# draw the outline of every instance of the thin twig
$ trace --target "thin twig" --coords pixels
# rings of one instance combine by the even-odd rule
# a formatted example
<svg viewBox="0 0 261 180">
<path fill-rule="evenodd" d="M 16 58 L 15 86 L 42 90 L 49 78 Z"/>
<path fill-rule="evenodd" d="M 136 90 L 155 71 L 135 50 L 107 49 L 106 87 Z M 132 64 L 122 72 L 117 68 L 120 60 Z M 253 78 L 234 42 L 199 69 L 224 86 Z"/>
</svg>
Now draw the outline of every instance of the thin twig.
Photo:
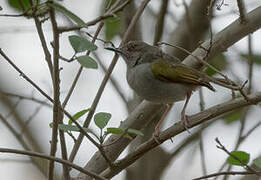
<svg viewBox="0 0 261 180">
<path fill-rule="evenodd" d="M 20 17 L 26 15 L 26 13 L 23 13 L 19 14 L 0 14 L 0 18 L 1 16 L 6 17 Z"/>
<path fill-rule="evenodd" d="M 59 58 L 59 34 L 56 20 L 55 15 L 55 10 L 51 7 L 50 14 L 50 18 L 52 26 L 53 32 L 53 48 L 54 46 L 53 55 L 53 89 L 54 93 L 53 114 L 53 119 L 52 136 L 50 154 L 50 156 L 55 156 L 57 149 L 57 145 L 58 139 L 57 141 L 58 133 L 58 124 L 62 123 L 62 113 L 60 110 L 59 106 L 61 106 L 60 99 L 60 79 Z M 64 138 L 64 132 L 60 130 L 59 132 L 60 134 L 62 155 L 63 159 L 67 160 L 67 150 Z M 49 180 L 53 180 L 54 172 L 54 161 L 50 161 L 49 166 L 49 177 L 48 175 Z M 63 169 L 64 179 L 69 180 L 70 179 L 69 170 L 67 166 L 63 165 Z"/>
<path fill-rule="evenodd" d="M 9 59 L 0 47 L 0 53 L 5 59 L 16 71 L 20 73 L 20 77 L 21 76 L 27 81 L 34 87 L 45 97 L 51 102 L 54 103 L 54 100 L 48 95 L 35 83 L 26 75 L 12 62 L 10 58 Z M 94 142 L 94 145 L 98 146 L 97 145 L 97 143 L 95 143 L 95 139 L 94 141 L 85 131 L 81 126 L 65 109 L 60 106 L 59 105 L 59 109 L 71 120 L 72 120 L 75 125 L 79 128 L 80 132 L 84 134 L 91 142 Z M 99 147 L 99 144 L 98 145 Z"/>
<path fill-rule="evenodd" d="M 228 155 L 232 157 L 243 165 L 243 167 L 247 169 L 249 171 L 257 175 L 261 175 L 261 172 L 258 172 L 239 159 L 238 157 L 232 154 L 226 149 L 224 145 L 223 146 L 217 137 L 215 140 L 218 144 L 217 147 L 218 148 L 222 150 L 228 154 Z"/>
<path fill-rule="evenodd" d="M 100 41 L 104 43 L 104 45 L 109 44 L 113 47 L 115 47 L 114 43 L 112 41 L 108 41 L 101 38 L 96 37 L 95 39 L 95 36 L 92 35 L 88 32 L 84 32 L 85 34 L 92 38 Z"/>
<path fill-rule="evenodd" d="M 0 47 L 0 53 L 5 59 L 16 71 L 20 73 L 20 77 L 21 76 L 32 85 L 45 97 L 51 102 L 54 103 L 54 100 L 49 96 L 36 84 L 27 76 L 10 60 L 2 50 Z M 89 136 L 86 132 L 81 126 L 66 110 L 60 106 L 57 107 L 69 118 L 69 119 L 73 121 L 73 122 L 79 129 L 81 133 L 82 134 L 88 138 L 99 150 L 100 146 L 90 135 Z"/>
<path fill-rule="evenodd" d="M 9 113 L 8 113 L 6 117 L 8 118 L 9 117 L 13 114 L 15 113 L 16 109 L 21 101 L 20 98 L 14 105 L 13 104 Z"/>
<path fill-rule="evenodd" d="M 247 117 L 249 110 L 249 108 L 248 107 L 243 109 L 243 113 L 241 118 L 240 121 L 240 128 L 238 138 L 235 146 L 234 151 L 238 149 L 239 147 L 247 137 L 245 135 L 243 139 L 243 132 L 245 128 L 245 125 Z M 249 50 L 248 57 L 249 55 L 248 60 L 249 64 L 248 69 L 248 78 L 250 83 L 249 84 L 248 91 L 247 89 L 247 94 L 249 94 L 251 93 L 252 81 L 252 73 L 253 67 L 252 46 L 251 35 L 248 35 L 248 52 Z M 227 171 L 230 171 L 232 167 L 230 164 L 227 169 Z M 223 179 L 226 180 L 228 177 L 226 174 Z M 225 161 L 221 167 L 224 167 L 224 164 L 226 164 L 226 161 Z"/>
<path fill-rule="evenodd" d="M 210 35 L 209 49 L 208 47 L 207 52 L 203 58 L 203 59 L 205 62 L 208 57 L 211 51 L 211 49 L 213 45 L 213 33 L 211 21 L 212 15 L 211 11 L 213 8 L 213 2 L 210 2 L 210 7 L 208 9 L 209 12 L 208 13 L 209 29 Z"/>
<path fill-rule="evenodd" d="M 83 69 L 83 67 L 81 66 L 78 71 L 76 77 L 75 77 L 70 89 L 62 105 L 62 107 L 65 107 L 70 98 L 71 95 L 77 83 Z M 83 139 L 83 134 L 82 136 L 81 132 L 77 139 L 70 154 L 69 159 L 72 163 L 74 159 L 78 150 Z M 94 43 L 104 24 L 104 22 L 101 22 L 98 27 L 95 33 L 94 37 L 92 41 Z M 88 127 L 90 121 L 84 124 L 87 125 L 83 127 Z M 90 107 L 92 108 L 95 106 L 93 105 Z M 88 50 L 87 55 L 90 53 Z M 87 119 L 89 115 L 90 114 L 88 114 Z M 88 112 L 90 113 L 93 111 Z M 93 103 L 94 105 L 94 102 Z"/>
<path fill-rule="evenodd" d="M 73 92 L 74 88 L 75 88 L 80 76 L 83 69 L 83 67 L 81 66 L 78 71 L 76 77 L 75 77 L 71 86 L 68 93 L 65 98 L 64 103 L 63 101 L 62 107 L 65 108 Z M 92 40 L 92 43 L 95 43 L 96 39 L 97 39 L 98 35 L 101 31 L 104 24 L 102 21 L 97 28 L 97 29 L 94 36 Z M 91 52 L 92 51 L 87 51 L 86 55 L 89 55 Z"/>
<path fill-rule="evenodd" d="M 200 124 L 204 123 L 225 113 L 229 112 L 238 108 L 241 108 L 249 105 L 253 103 L 250 102 L 261 102 L 261 92 L 258 92 L 260 93 L 250 95 L 248 96 L 251 101 L 248 102 L 243 99 L 245 98 L 238 98 L 234 100 L 231 100 L 225 103 L 219 104 L 210 108 L 200 112 L 194 115 L 186 117 L 189 125 L 189 128 L 194 127 Z M 101 175 L 105 177 L 110 178 L 133 163 L 138 159 L 144 155 L 145 153 L 160 145 L 154 140 L 156 139 L 152 138 L 140 145 L 132 152 L 122 159 L 116 162 L 115 164 L 117 168 L 113 169 L 114 170 L 108 169 L 106 169 Z M 186 129 L 183 124 L 182 122 L 178 122 L 162 132 L 158 137 L 158 141 L 161 143 L 168 140 L 172 137 L 174 137 L 182 132 L 186 131 Z"/>
<path fill-rule="evenodd" d="M 248 76 L 249 82 L 248 82 L 249 84 L 247 93 L 250 94 L 252 90 L 253 80 L 253 59 L 252 44 L 252 35 L 250 35 L 252 34 L 248 35 Z"/>
<path fill-rule="evenodd" d="M 126 1 L 117 8 L 116 7 L 113 11 L 109 11 L 109 12 L 104 14 L 104 15 L 98 17 L 93 20 L 86 23 L 85 22 L 85 27 L 91 26 L 96 24 L 101 21 L 110 17 L 114 17 L 116 13 L 122 10 L 130 1 L 131 0 L 128 0 Z M 84 27 L 80 26 L 73 26 L 71 27 L 59 27 L 59 32 L 61 33 L 70 31 L 79 30 Z"/>
<path fill-rule="evenodd" d="M 87 118 L 85 119 L 84 126 L 85 127 L 89 124 L 91 119 L 94 114 L 96 108 L 106 85 L 115 66 L 119 57 L 116 53 L 107 71 L 106 75 L 105 75 L 101 84 L 95 97 L 91 107 L 92 110 L 89 112 Z M 124 35 L 122 40 L 121 45 L 125 44 L 128 37 L 131 33 L 132 32 L 135 25 L 145 8 L 147 4 L 150 0 L 144 0 L 137 11 L 133 18 Z M 81 133 L 77 139 L 77 141 L 74 146 L 71 154 L 69 159 L 70 159 L 71 162 L 74 158 L 80 146 L 83 139 L 83 135 Z"/>
<path fill-rule="evenodd" d="M 225 0 L 220 0 L 222 1 L 218 4 L 216 4 L 216 6 L 217 10 L 221 10 L 221 7 L 224 5 L 228 5 L 226 4 L 225 4 Z"/>
<path fill-rule="evenodd" d="M 70 162 L 70 161 L 58 158 L 51 156 L 50 156 L 40 153 L 29 151 L 25 151 L 13 149 L 4 148 L 0 148 L 0 152 L 5 153 L 12 153 L 16 154 L 27 155 L 31 157 L 36 157 L 46 159 L 48 160 L 57 162 L 62 164 L 73 168 L 87 175 L 97 179 L 100 180 L 107 180 L 107 179 L 103 177 L 98 175 L 98 174 L 91 172 L 77 165 Z"/>
<path fill-rule="evenodd" d="M 44 34 L 42 27 L 42 23 L 39 21 L 38 17 L 34 17 L 35 24 L 39 38 L 40 39 L 44 54 L 45 54 L 45 59 L 47 63 L 49 70 L 52 80 L 53 80 L 53 66 L 51 58 L 51 55 L 47 46 L 46 40 Z"/>
<path fill-rule="evenodd" d="M 29 124 L 33 119 L 40 111 L 43 107 L 43 105 L 38 105 L 40 106 L 36 107 L 35 111 L 33 112 L 25 122 L 25 123 L 21 130 L 21 137 L 26 129 L 28 129 L 25 127 L 29 125 Z"/>
<path fill-rule="evenodd" d="M 110 76 L 110 81 L 114 88 L 116 92 L 117 92 L 121 99 L 124 104 L 124 106 L 125 104 L 127 109 L 127 100 L 124 95 L 121 89 L 120 90 L 120 86 L 117 82 L 115 78 L 112 77 L 114 76 Z M 101 60 L 97 53 L 95 52 L 93 52 L 93 54 L 95 58 L 99 64 L 101 68 L 104 73 L 107 73 L 107 70 L 104 64 Z"/>
<path fill-rule="evenodd" d="M 206 163 L 205 155 L 204 146 L 203 138 L 202 133 L 203 132 L 202 130 L 199 134 L 200 138 L 199 139 L 199 146 L 201 159 L 201 163 L 203 174 L 204 175 L 206 175 L 207 174 Z M 201 87 L 199 90 L 200 105 L 199 103 L 200 107 L 200 111 L 203 111 L 205 108 L 205 103 L 203 95 L 203 91 Z M 204 128 L 205 124 L 201 125 L 204 127 L 201 129 L 206 129 Z"/>
<path fill-rule="evenodd" d="M 36 84 L 26 75 L 15 65 L 9 57 L 5 54 L 1 48 L 0 49 L 0 53 L 9 64 L 19 73 L 22 78 L 23 78 L 36 88 L 39 92 L 51 102 L 53 103 L 53 99 L 47 94 Z"/>
<path fill-rule="evenodd" d="M 213 177 L 225 175 L 251 175 L 255 174 L 253 172 L 245 171 L 232 171 L 228 172 L 223 172 L 215 173 L 204 176 L 197 178 L 191 179 L 194 180 L 199 180 Z"/>
<path fill-rule="evenodd" d="M 45 106 L 50 107 L 52 107 L 50 104 L 43 100 L 37 99 L 33 97 L 29 97 L 24 95 L 19 95 L 11 93 L 0 91 L 0 96 L 3 96 L 1 95 L 5 96 L 17 98 L 23 100 L 34 101 L 32 102 L 38 103 Z"/>
<path fill-rule="evenodd" d="M 24 139 L 23 136 L 20 135 L 16 130 L 3 115 L 0 112 L 0 119 L 3 123 L 10 131 L 16 138 L 18 141 L 22 146 L 25 150 L 31 150 L 29 146 Z M 36 162 L 35 164 L 40 171 L 39 165 Z M 32 162 L 33 160 L 31 156 Z"/>
<path fill-rule="evenodd" d="M 245 6 L 243 1 L 241 0 L 237 0 L 237 4 L 239 9 L 240 16 L 240 20 L 241 24 L 245 24 L 247 22 L 245 12 Z"/>
<path fill-rule="evenodd" d="M 252 131 L 253 133 L 256 129 L 257 128 L 260 126 L 261 126 L 261 121 L 260 121 L 254 125 L 247 133 L 246 131 L 246 134 L 241 137 L 242 139 L 242 141 L 246 139 L 246 138 L 252 134 Z"/>
<path fill-rule="evenodd" d="M 155 30 L 153 43 L 155 46 L 157 42 L 161 40 L 163 32 L 165 18 L 167 13 L 167 11 L 169 0 L 162 0 L 160 9 L 159 14 L 155 17 L 157 17 L 157 21 L 155 26 Z"/>
<path fill-rule="evenodd" d="M 235 148 L 234 146 L 233 151 L 237 151 L 239 147 L 242 142 L 242 135 L 245 128 L 245 124 L 248 111 L 249 107 L 247 107 L 243 109 L 243 111 L 242 116 L 240 120 L 240 124 L 239 135 L 236 137 L 238 137 L 236 143 Z M 232 166 L 230 163 L 227 168 L 228 173 L 230 171 L 231 171 Z M 228 179 L 228 175 L 225 175 L 223 178 L 223 180 L 227 180 Z M 225 159 L 224 164 L 227 164 L 227 162 Z M 223 167 L 224 167 L 224 165 L 220 166 Z"/>
<path fill-rule="evenodd" d="M 69 100 L 75 87 L 78 80 L 83 69 L 82 65 L 79 69 L 77 74 L 67 95 L 62 105 L 62 106 L 64 109 Z M 89 136 L 90 139 L 93 144 L 98 148 L 101 153 L 103 157 L 111 168 L 113 168 L 113 164 L 106 155 L 106 154 L 102 146 L 101 146 Z M 92 40 L 92 43 L 96 43 L 94 42 L 96 41 L 98 36 L 101 31 L 104 24 L 105 23 L 101 22 L 98 27 Z M 74 147 L 73 149 L 69 158 L 70 161 L 72 162 L 75 156 L 78 149 L 76 151 Z M 78 138 L 75 143 L 76 145 L 80 136 L 84 137 L 83 136 L 81 132 Z M 86 55 L 89 55 L 91 52 L 92 51 L 87 51 Z M 88 127 L 89 124 L 84 124 L 84 127 Z M 92 107 L 91 105 L 91 113 L 92 111 L 93 105 Z M 87 119 L 90 113 L 90 111 L 87 117 Z M 75 147 L 77 146 L 73 146 Z M 96 109 L 96 106 L 95 107 Z"/>
</svg>

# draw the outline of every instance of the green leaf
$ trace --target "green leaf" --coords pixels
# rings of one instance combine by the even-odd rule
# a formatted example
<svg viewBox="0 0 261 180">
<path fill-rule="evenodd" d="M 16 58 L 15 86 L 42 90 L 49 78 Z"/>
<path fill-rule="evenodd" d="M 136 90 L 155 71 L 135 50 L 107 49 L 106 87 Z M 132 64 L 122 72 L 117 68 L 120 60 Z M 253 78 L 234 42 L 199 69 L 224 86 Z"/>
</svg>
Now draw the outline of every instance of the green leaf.
<svg viewBox="0 0 261 180">
<path fill-rule="evenodd" d="M 67 132 L 67 131 L 80 132 L 80 129 L 76 126 L 72 125 L 60 124 L 58 125 L 58 129 L 63 131 Z M 94 135 L 98 140 L 99 138 L 99 136 L 94 132 L 90 129 L 88 128 L 82 127 L 83 129 L 86 133 L 90 133 Z"/>
<path fill-rule="evenodd" d="M 124 129 L 111 127 L 112 128 L 107 128 L 106 134 L 117 134 L 119 135 L 124 133 L 125 131 Z M 143 136 L 145 135 L 140 131 L 135 129 L 131 129 L 131 128 L 127 130 L 127 133 L 132 134 Z M 129 135 L 128 136 L 129 138 Z"/>
<path fill-rule="evenodd" d="M 22 6 L 24 7 L 25 10 L 29 9 L 31 7 L 30 4 L 29 0 L 22 0 L 20 1 L 19 3 L 19 0 L 8 0 L 8 4 L 13 8 L 14 8 L 19 11 L 23 11 L 23 10 Z M 21 5 L 20 2 L 23 4 L 22 5 L 21 7 Z"/>
<path fill-rule="evenodd" d="M 258 168 L 261 168 L 261 157 L 254 159 L 253 162 Z"/>
<path fill-rule="evenodd" d="M 83 67 L 88 68 L 97 69 L 98 67 L 98 65 L 94 59 L 89 56 L 86 55 L 84 56 L 77 57 L 77 60 Z"/>
<path fill-rule="evenodd" d="M 76 126 L 72 125 L 60 124 L 58 126 L 59 130 L 65 131 L 69 131 L 80 132 L 80 129 Z M 83 128 L 85 132 L 89 133 L 93 133 L 92 130 L 88 129 L 89 128 L 81 127 Z"/>
<path fill-rule="evenodd" d="M 129 134 L 125 134 L 124 137 L 128 139 L 133 140 L 133 136 L 132 138 Z"/>
<path fill-rule="evenodd" d="M 2 6 L 0 6 L 0 11 L 3 10 Z"/>
<path fill-rule="evenodd" d="M 76 15 L 61 5 L 56 3 L 48 3 L 48 6 L 51 7 L 67 16 L 80 26 L 83 27 L 87 27 L 84 21 Z"/>
<path fill-rule="evenodd" d="M 210 64 L 216 68 L 221 71 L 226 69 L 228 62 L 227 64 L 227 60 L 226 57 L 222 54 L 218 54 L 218 55 L 214 57 L 214 58 L 210 60 Z M 216 73 L 217 72 L 212 69 L 208 67 L 205 72 L 207 75 L 212 76 L 216 74 Z"/>
<path fill-rule="evenodd" d="M 131 128 L 127 130 L 128 133 L 137 135 L 141 136 L 145 136 L 144 135 L 141 131 L 135 129 L 131 129 Z"/>
<path fill-rule="evenodd" d="M 112 18 L 107 18 L 105 21 L 105 36 L 106 40 L 110 41 L 111 40 L 117 35 L 120 33 L 121 26 L 120 21 L 121 20 L 117 17 L 110 17 Z"/>
<path fill-rule="evenodd" d="M 259 54 L 253 54 L 252 57 L 253 62 L 258 65 L 261 65 L 261 55 Z M 245 60 L 248 60 L 249 58 L 249 54 L 241 54 L 242 58 L 243 56 Z"/>
<path fill-rule="evenodd" d="M 228 157 L 227 162 L 232 165 L 243 166 L 245 166 L 241 163 L 242 161 L 244 164 L 248 164 L 250 158 L 250 154 L 243 151 L 232 151 L 231 154 L 236 157 L 241 161 L 240 163 L 239 161 L 235 159 L 231 156 Z"/>
<path fill-rule="evenodd" d="M 73 119 L 76 120 L 78 119 L 92 109 L 90 108 L 86 109 L 80 111 L 73 115 Z"/>
<path fill-rule="evenodd" d="M 79 120 L 78 119 L 92 109 L 90 108 L 86 109 L 85 109 L 78 112 L 73 115 L 73 119 L 75 120 Z M 68 125 L 72 125 L 73 121 L 71 120 L 69 120 L 68 123 Z"/>
<path fill-rule="evenodd" d="M 76 53 L 86 51 L 86 50 L 93 51 L 97 49 L 97 46 L 91 42 L 84 38 L 80 36 L 75 35 L 71 35 L 70 37 L 69 35 L 69 39 L 71 46 L 72 46 Z"/>
<path fill-rule="evenodd" d="M 79 132 L 80 131 L 78 127 L 76 126 L 63 124 L 59 124 L 58 126 L 59 130 L 66 131 L 64 132 L 68 131 L 72 131 Z"/>
<path fill-rule="evenodd" d="M 97 126 L 101 129 L 102 129 L 106 126 L 109 121 L 111 117 L 111 114 L 110 113 L 102 112 L 98 112 L 100 113 L 96 113 L 94 117 L 94 121 L 96 125 Z"/>
<path fill-rule="evenodd" d="M 124 133 L 124 130 L 120 128 L 116 128 L 112 127 L 111 128 L 107 128 L 107 131 L 104 133 L 109 134 L 118 134 L 119 135 Z"/>
<path fill-rule="evenodd" d="M 224 121 L 228 124 L 229 124 L 238 120 L 240 120 L 240 119 L 242 116 L 243 115 L 242 108 L 241 108 L 237 110 L 235 110 L 233 111 L 224 116 Z"/>
</svg>

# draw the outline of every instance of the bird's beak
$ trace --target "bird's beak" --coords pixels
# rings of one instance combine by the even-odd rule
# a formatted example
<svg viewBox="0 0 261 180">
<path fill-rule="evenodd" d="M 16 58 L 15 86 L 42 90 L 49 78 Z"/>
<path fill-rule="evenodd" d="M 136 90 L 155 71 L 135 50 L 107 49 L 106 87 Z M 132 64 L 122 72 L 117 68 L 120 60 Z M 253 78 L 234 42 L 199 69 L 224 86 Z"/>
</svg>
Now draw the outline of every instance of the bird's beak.
<svg viewBox="0 0 261 180">
<path fill-rule="evenodd" d="M 121 50 L 120 48 L 106 47 L 105 48 L 105 49 L 116 52 L 117 53 L 121 55 L 125 55 L 126 57 L 126 53 Z"/>
</svg>

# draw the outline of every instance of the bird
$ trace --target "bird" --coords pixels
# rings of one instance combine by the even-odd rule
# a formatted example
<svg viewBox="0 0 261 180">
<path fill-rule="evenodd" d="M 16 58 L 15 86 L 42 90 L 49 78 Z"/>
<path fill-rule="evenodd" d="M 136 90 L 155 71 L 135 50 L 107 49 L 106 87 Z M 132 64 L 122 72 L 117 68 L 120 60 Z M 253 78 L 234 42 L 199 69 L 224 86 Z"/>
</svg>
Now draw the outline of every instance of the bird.
<svg viewBox="0 0 261 180">
<path fill-rule="evenodd" d="M 150 45 L 142 41 L 130 41 L 119 48 L 109 47 L 105 47 L 105 49 L 113 51 L 121 56 L 124 60 L 127 66 L 126 78 L 129 85 L 136 93 L 137 95 L 146 100 L 154 103 L 167 104 L 168 106 L 155 128 L 154 135 L 159 136 L 161 126 L 165 118 L 172 107 L 174 102 L 186 100 L 181 112 L 181 120 L 187 130 L 188 123 L 186 114 L 184 113 L 192 93 L 194 91 L 201 86 L 205 87 L 212 91 L 215 91 L 214 87 L 210 84 L 210 79 L 207 75 L 200 71 L 184 64 L 177 58 L 162 51 L 159 47 Z"/>
</svg>

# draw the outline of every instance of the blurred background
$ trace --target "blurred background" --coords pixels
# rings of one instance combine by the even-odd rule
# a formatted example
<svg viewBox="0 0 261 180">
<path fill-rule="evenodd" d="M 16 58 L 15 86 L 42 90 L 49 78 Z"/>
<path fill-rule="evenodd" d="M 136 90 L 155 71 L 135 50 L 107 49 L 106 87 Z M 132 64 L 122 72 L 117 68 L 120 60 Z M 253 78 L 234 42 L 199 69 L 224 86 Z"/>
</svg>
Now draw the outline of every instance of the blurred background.
<svg viewBox="0 0 261 180">
<path fill-rule="evenodd" d="M 127 171 L 123 171 L 112 180 L 129 179 L 160 179 L 165 180 L 174 179 L 185 180 L 203 176 L 200 149 L 203 148 L 205 157 L 207 174 L 217 172 L 226 160 L 227 156 L 224 152 L 216 148 L 215 138 L 218 137 L 229 150 L 234 150 L 238 143 L 238 139 L 242 128 L 245 134 L 260 121 L 260 107 L 252 106 L 247 109 L 241 109 L 235 112 L 228 114 L 205 125 L 192 129 L 191 135 L 185 132 L 175 137 L 174 142 L 168 141 L 145 156 L 142 162 L 137 162 Z M 0 120 L 0 147 L 5 148 L 24 149 L 19 142 L 18 137 L 22 138 L 36 150 L 49 154 L 51 135 L 52 129 L 48 126 L 52 121 L 52 109 L 47 100 L 43 97 L 8 64 L 4 59 L 0 56 L 0 112 L 17 133 L 17 138 L 11 131 L 4 122 Z M 8 17 L 0 16 L 0 47 L 17 66 L 46 92 L 53 97 L 51 78 L 33 19 L 22 17 Z M 125 80 L 126 66 L 120 58 L 112 74 L 113 83 L 109 80 L 98 106 L 96 112 L 108 112 L 113 115 L 108 127 L 118 127 L 132 109 L 135 96 Z M 98 50 L 90 54 L 98 63 L 98 70 L 85 68 L 66 108 L 72 114 L 90 107 L 104 76 L 103 66 L 107 69 L 114 53 L 104 50 L 104 42 L 97 41 Z M 213 64 L 232 79 L 241 83 L 248 79 L 249 66 L 247 57 L 249 52 L 249 36 L 238 42 L 223 53 L 213 59 Z M 18 178 L 22 180 L 46 179 L 42 172 L 34 165 L 29 157 L 12 154 L 0 154 L 0 179 L 14 180 Z M 159 41 L 175 43 L 181 33 L 177 30 L 182 24 L 180 23 L 186 13 L 186 8 L 192 7 L 192 3 L 203 3 L 203 0 L 186 1 L 178 0 L 168 0 L 167 5 L 167 11 L 162 35 Z M 118 46 L 130 17 L 132 17 L 141 0 L 136 0 L 115 18 L 111 18 L 105 21 L 105 26 L 98 37 L 111 42 Z M 131 39 L 140 39 L 152 45 L 155 41 L 154 36 L 158 15 L 165 0 L 161 1 L 152 0 L 148 5 Z M 216 34 L 239 17 L 237 2 L 232 0 L 217 1 L 213 9 L 213 15 L 211 22 L 213 34 Z M 65 0 L 58 2 L 87 22 L 94 19 L 104 13 L 104 1 L 81 0 L 73 1 Z M 259 91 L 261 87 L 260 81 L 261 77 L 261 48 L 260 44 L 261 30 L 251 34 L 251 44 L 254 60 L 251 92 Z M 61 100 L 63 101 L 80 66 L 77 60 L 69 63 L 61 60 Z M 238 149 L 250 153 L 250 160 L 260 156 L 261 151 L 260 144 L 261 133 L 258 127 L 239 145 Z M 218 92 L 213 93 L 204 88 L 202 90 L 206 108 L 222 103 L 231 99 L 231 91 L 227 89 L 214 85 Z M 209 26 L 203 20 L 190 23 L 202 23 L 202 33 L 192 31 L 184 32 L 190 34 L 187 38 L 186 45 L 182 43 L 175 45 L 180 45 L 191 51 L 197 47 L 200 42 L 210 37 Z M 63 33 L 60 37 L 60 54 L 69 59 L 75 53 L 69 42 L 68 36 L 75 34 L 80 34 L 91 40 L 83 31 L 93 34 L 96 30 L 97 24 L 79 32 L 73 32 Z M 97 150 L 90 142 L 85 139 L 75 159 L 76 164 L 84 166 Z M 180 112 L 184 102 L 177 102 L 165 122 L 163 129 L 168 127 L 180 119 Z M 199 90 L 193 94 L 187 109 L 187 115 L 193 114 L 200 111 Z M 21 14 L 13 5 L 13 0 L 0 0 L 1 14 Z M 43 27 L 49 50 L 53 50 L 50 44 L 52 40 L 52 29 L 49 19 L 43 25 Z M 248 12 L 260 6 L 261 2 L 257 0 L 245 1 L 245 7 Z M 59 12 L 57 16 L 58 25 L 69 26 L 73 23 Z M 67 134 L 66 138 L 69 154 L 74 142 Z M 132 144 L 130 150 L 147 139 L 147 135 Z M 164 51 L 174 54 L 183 59 L 182 54 L 175 54 L 175 50 L 163 47 Z M 56 163 L 56 171 L 59 177 L 62 169 L 60 164 Z M 90 127 L 98 132 L 98 128 L 91 122 Z M 255 176 L 247 176 L 245 179 L 255 180 Z M 228 179 L 244 179 L 238 176 L 233 176 Z M 39 99 L 43 103 L 38 103 L 29 99 Z M 243 170 L 243 167 L 233 167 L 233 170 Z M 120 157 L 124 157 L 129 150 L 125 150 Z M 218 76 L 208 69 L 209 75 Z M 72 175 L 77 175 L 78 171 L 72 170 Z M 61 157 L 59 148 L 57 156 Z M 179 145 L 183 147 L 177 152 Z M 83 123 L 84 117 L 79 121 Z M 65 118 L 64 123 L 69 119 Z M 77 137 L 78 133 L 73 133 Z M 157 172 L 158 176 L 153 175 Z"/>
</svg>

